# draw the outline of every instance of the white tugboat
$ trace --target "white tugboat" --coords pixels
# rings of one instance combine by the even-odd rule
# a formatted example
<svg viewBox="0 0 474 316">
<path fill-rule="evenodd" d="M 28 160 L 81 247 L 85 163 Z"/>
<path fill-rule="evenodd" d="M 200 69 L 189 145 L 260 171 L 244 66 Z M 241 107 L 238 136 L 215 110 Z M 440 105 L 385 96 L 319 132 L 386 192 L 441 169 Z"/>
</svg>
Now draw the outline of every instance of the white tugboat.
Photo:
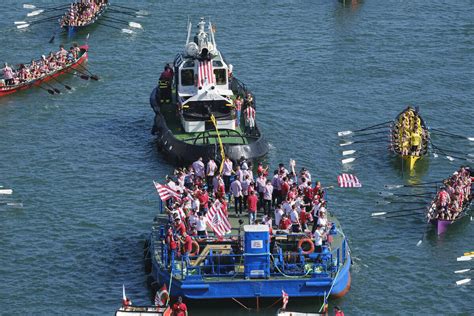
<svg viewBox="0 0 474 316">
<path fill-rule="evenodd" d="M 268 144 L 261 134 L 255 121 L 255 99 L 246 86 L 232 75 L 232 66 L 226 61 L 217 47 L 215 40 L 215 30 L 210 22 L 206 31 L 206 21 L 201 17 L 196 35 L 191 37 L 191 22 L 188 26 L 188 33 L 184 51 L 176 56 L 173 65 L 167 65 L 159 80 L 159 86 L 153 90 L 150 99 L 151 106 L 156 113 L 153 131 L 158 137 L 158 145 L 168 158 L 176 163 L 196 161 L 200 157 L 222 161 L 224 155 L 233 160 L 258 158 L 266 154 L 269 148 Z"/>
</svg>

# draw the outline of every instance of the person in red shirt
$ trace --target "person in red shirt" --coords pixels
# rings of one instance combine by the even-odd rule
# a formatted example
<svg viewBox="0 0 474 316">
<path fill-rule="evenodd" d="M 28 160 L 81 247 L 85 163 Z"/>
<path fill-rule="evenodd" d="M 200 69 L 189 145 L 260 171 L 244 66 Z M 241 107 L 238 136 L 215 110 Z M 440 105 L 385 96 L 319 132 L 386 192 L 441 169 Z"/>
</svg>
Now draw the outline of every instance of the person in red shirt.
<svg viewBox="0 0 474 316">
<path fill-rule="evenodd" d="M 175 229 L 178 235 L 183 236 L 186 231 L 186 229 L 185 225 L 178 216 L 177 218 L 176 216 L 175 221 Z"/>
<path fill-rule="evenodd" d="M 193 242 L 192 238 L 188 234 L 184 233 L 182 237 L 182 238 L 184 257 L 188 265 L 190 265 L 190 261 L 189 257 L 192 251 L 192 242 Z"/>
<path fill-rule="evenodd" d="M 187 308 L 186 304 L 182 302 L 182 297 L 180 296 L 179 295 L 178 300 L 172 307 L 172 316 L 187 316 L 188 314 Z"/>
<path fill-rule="evenodd" d="M 335 316 L 344 316 L 344 312 L 337 306 L 335 306 L 334 309 Z"/>
<path fill-rule="evenodd" d="M 313 219 L 311 213 L 306 211 L 305 208 L 302 208 L 299 215 L 300 219 L 300 223 L 303 231 L 307 229 L 308 229 L 308 223 L 312 221 L 313 221 Z"/>
<path fill-rule="evenodd" d="M 248 210 L 249 218 L 249 224 L 254 224 L 255 220 L 256 220 L 257 208 L 258 199 L 254 191 L 248 196 L 247 201 Z"/>
<path fill-rule="evenodd" d="M 285 176 L 284 178 L 283 176 L 281 187 L 281 196 L 282 200 L 286 200 L 288 194 L 290 190 L 290 186 L 288 182 L 288 178 Z"/>
<path fill-rule="evenodd" d="M 169 228 L 165 237 L 165 242 L 168 248 L 168 263 L 170 263 L 174 258 L 175 254 L 177 250 L 177 243 L 174 238 L 172 228 Z"/>
<path fill-rule="evenodd" d="M 200 210 L 204 215 L 207 213 L 208 209 L 209 196 L 206 190 L 201 190 L 198 195 L 198 197 L 200 204 Z"/>
<path fill-rule="evenodd" d="M 280 222 L 280 226 L 279 229 L 283 230 L 287 230 L 292 226 L 292 222 L 291 221 L 286 214 L 283 214 L 282 218 Z"/>
</svg>

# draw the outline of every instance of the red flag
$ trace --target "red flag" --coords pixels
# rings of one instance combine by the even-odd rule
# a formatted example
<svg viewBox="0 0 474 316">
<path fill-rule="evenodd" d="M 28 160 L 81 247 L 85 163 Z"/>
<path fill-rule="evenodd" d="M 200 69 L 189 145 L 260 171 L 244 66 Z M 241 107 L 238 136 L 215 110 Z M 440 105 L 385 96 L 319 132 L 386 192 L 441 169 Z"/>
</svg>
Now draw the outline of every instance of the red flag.
<svg viewBox="0 0 474 316">
<path fill-rule="evenodd" d="M 282 309 L 284 309 L 285 310 L 289 300 L 289 297 L 287 293 L 283 290 L 282 291 L 282 300 L 283 304 Z"/>
<path fill-rule="evenodd" d="M 215 201 L 205 216 L 209 225 L 217 236 L 220 237 L 231 231 L 231 226 L 229 221 L 223 209 L 223 205 L 219 201 Z"/>
<path fill-rule="evenodd" d="M 345 173 L 340 175 L 337 178 L 339 187 L 354 187 L 358 188 L 362 186 L 362 185 L 359 180 L 355 175 Z"/>
<path fill-rule="evenodd" d="M 165 306 L 168 300 L 169 296 L 169 294 L 167 290 L 166 284 L 162 284 L 164 285 L 156 292 L 155 299 L 155 305 L 158 306 Z"/>
<path fill-rule="evenodd" d="M 161 200 L 164 201 L 168 200 L 170 198 L 174 198 L 178 201 L 181 201 L 181 198 L 180 193 L 172 189 L 166 185 L 162 185 L 157 182 L 153 181 Z"/>
</svg>

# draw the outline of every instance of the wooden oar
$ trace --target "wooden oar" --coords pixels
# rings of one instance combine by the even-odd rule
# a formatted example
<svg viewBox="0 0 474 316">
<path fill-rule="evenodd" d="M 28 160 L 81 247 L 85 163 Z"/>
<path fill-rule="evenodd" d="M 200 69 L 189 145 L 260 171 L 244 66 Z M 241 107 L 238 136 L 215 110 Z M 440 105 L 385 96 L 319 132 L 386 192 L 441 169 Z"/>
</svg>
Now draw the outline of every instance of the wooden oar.
<svg viewBox="0 0 474 316">
<path fill-rule="evenodd" d="M 452 137 L 457 138 L 469 140 L 474 142 L 474 137 L 468 137 L 460 135 L 455 134 L 441 130 L 437 129 L 431 128 L 432 131 L 435 131 L 435 134 L 441 134 L 443 135 Z"/>
<path fill-rule="evenodd" d="M 11 195 L 13 192 L 13 190 L 11 189 L 0 189 L 0 194 L 7 195 Z"/>
<path fill-rule="evenodd" d="M 386 122 L 381 123 L 371 126 L 362 129 L 351 131 L 350 130 L 346 131 L 342 131 L 338 132 L 338 136 L 346 136 L 350 135 L 354 133 L 360 132 L 373 129 L 381 128 L 385 128 L 386 127 L 381 127 L 379 126 L 386 125 L 392 122 L 393 121 L 388 121 Z"/>
<path fill-rule="evenodd" d="M 58 18 L 58 17 L 54 16 L 56 17 L 51 17 L 43 19 L 33 21 L 27 22 L 29 21 L 14 21 L 14 23 L 18 29 L 28 28 L 30 25 L 34 25 L 52 21 Z"/>
<path fill-rule="evenodd" d="M 387 197 L 391 196 L 404 197 L 424 197 L 431 196 L 434 194 L 432 193 L 428 193 L 410 194 L 399 194 L 390 192 L 386 192 L 382 191 L 378 193 L 380 196 Z"/>
<path fill-rule="evenodd" d="M 371 217 L 374 217 L 393 214 L 407 212 L 417 211 L 422 210 L 426 210 L 426 207 L 421 207 L 423 208 L 408 209 L 404 209 L 395 211 L 383 212 L 375 212 L 371 214 Z"/>
<path fill-rule="evenodd" d="M 111 17 L 106 16 L 102 17 L 104 18 L 106 22 L 115 23 L 122 23 L 126 24 L 131 27 L 134 28 L 142 29 L 143 28 L 141 24 L 136 22 L 132 22 L 120 19 L 113 18 Z"/>
<path fill-rule="evenodd" d="M 421 239 L 417 242 L 416 246 L 419 247 L 423 242 L 430 226 L 430 222 L 428 221 L 424 231 Z"/>
<path fill-rule="evenodd" d="M 91 78 L 96 81 L 98 81 L 100 78 L 96 75 L 92 74 L 86 67 L 80 64 L 77 64 L 77 66 L 81 67 L 83 69 L 88 73 L 90 74 L 90 78 Z M 76 68 L 75 70 L 76 70 L 81 73 L 84 73 L 80 71 Z"/>
<path fill-rule="evenodd" d="M 395 204 L 417 204 L 421 205 L 422 204 L 426 205 L 429 201 L 378 201 L 375 203 L 380 205 Z"/>
<path fill-rule="evenodd" d="M 465 273 L 467 272 L 474 271 L 474 268 L 470 268 L 466 269 L 458 270 L 454 271 L 454 273 L 459 274 Z"/>
<path fill-rule="evenodd" d="M 63 83 L 54 77 L 50 77 L 54 80 L 55 80 L 55 81 L 63 86 L 68 90 L 72 90 L 73 89 L 69 86 Z"/>
<path fill-rule="evenodd" d="M 46 85 L 53 89 L 55 93 L 56 92 L 58 94 L 62 93 L 61 92 L 61 91 L 50 84 L 45 82 L 42 82 L 42 84 Z"/>
<path fill-rule="evenodd" d="M 109 10 L 108 8 L 108 11 L 114 13 L 114 12 L 117 13 L 130 16 L 137 17 L 137 15 L 135 14 L 133 14 L 129 12 L 122 11 L 115 9 L 110 8 Z"/>
<path fill-rule="evenodd" d="M 41 89 L 45 90 L 52 95 L 56 94 L 55 93 L 53 90 L 49 89 L 46 88 L 41 86 L 42 85 L 37 85 L 35 86 Z"/>
<path fill-rule="evenodd" d="M 434 181 L 432 182 L 428 182 L 415 184 L 401 185 L 384 185 L 384 188 L 391 189 L 395 189 L 404 187 L 408 187 L 425 186 L 440 183 L 443 181 Z"/>
<path fill-rule="evenodd" d="M 386 219 L 397 218 L 411 216 L 417 215 L 418 216 L 423 214 L 421 213 L 410 213 L 406 214 L 402 214 L 390 216 L 382 217 L 382 218 Z"/>
<path fill-rule="evenodd" d="M 463 280 L 456 281 L 456 285 L 463 285 L 468 283 L 472 280 L 469 278 L 465 278 L 467 279 L 461 279 Z"/>
<path fill-rule="evenodd" d="M 384 138 L 376 138 L 364 140 L 358 141 L 352 141 L 340 144 L 340 146 L 347 146 L 352 144 L 365 143 L 369 143 L 384 142 L 388 142 L 388 140 L 385 136 Z"/>
</svg>

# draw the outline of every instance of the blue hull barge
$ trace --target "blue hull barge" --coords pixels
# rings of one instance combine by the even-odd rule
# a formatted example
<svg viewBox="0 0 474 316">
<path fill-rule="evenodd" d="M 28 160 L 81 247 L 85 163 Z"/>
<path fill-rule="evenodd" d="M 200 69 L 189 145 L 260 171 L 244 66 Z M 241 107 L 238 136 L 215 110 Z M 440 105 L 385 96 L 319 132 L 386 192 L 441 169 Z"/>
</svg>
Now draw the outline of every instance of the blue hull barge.
<svg viewBox="0 0 474 316">
<path fill-rule="evenodd" d="M 271 235 L 267 225 L 245 225 L 237 223 L 237 218 L 231 218 L 232 232 L 220 238 L 210 236 L 202 238 L 193 237 L 193 247 L 189 257 L 174 251 L 170 253 L 165 242 L 165 233 L 169 227 L 167 215 L 161 214 L 155 218 L 151 234 L 145 245 L 145 271 L 151 275 L 156 285 L 162 287 L 165 283 L 171 296 L 182 296 L 189 300 L 218 299 L 257 299 L 257 307 L 259 298 L 281 298 L 283 289 L 291 298 L 328 297 L 343 297 L 348 291 L 351 284 L 350 268 L 351 264 L 350 250 L 346 238 L 336 217 L 329 211 L 328 219 L 332 224 L 327 240 L 322 247 L 315 247 L 309 231 L 302 233 L 289 233 L 285 231 L 276 231 Z"/>
</svg>

